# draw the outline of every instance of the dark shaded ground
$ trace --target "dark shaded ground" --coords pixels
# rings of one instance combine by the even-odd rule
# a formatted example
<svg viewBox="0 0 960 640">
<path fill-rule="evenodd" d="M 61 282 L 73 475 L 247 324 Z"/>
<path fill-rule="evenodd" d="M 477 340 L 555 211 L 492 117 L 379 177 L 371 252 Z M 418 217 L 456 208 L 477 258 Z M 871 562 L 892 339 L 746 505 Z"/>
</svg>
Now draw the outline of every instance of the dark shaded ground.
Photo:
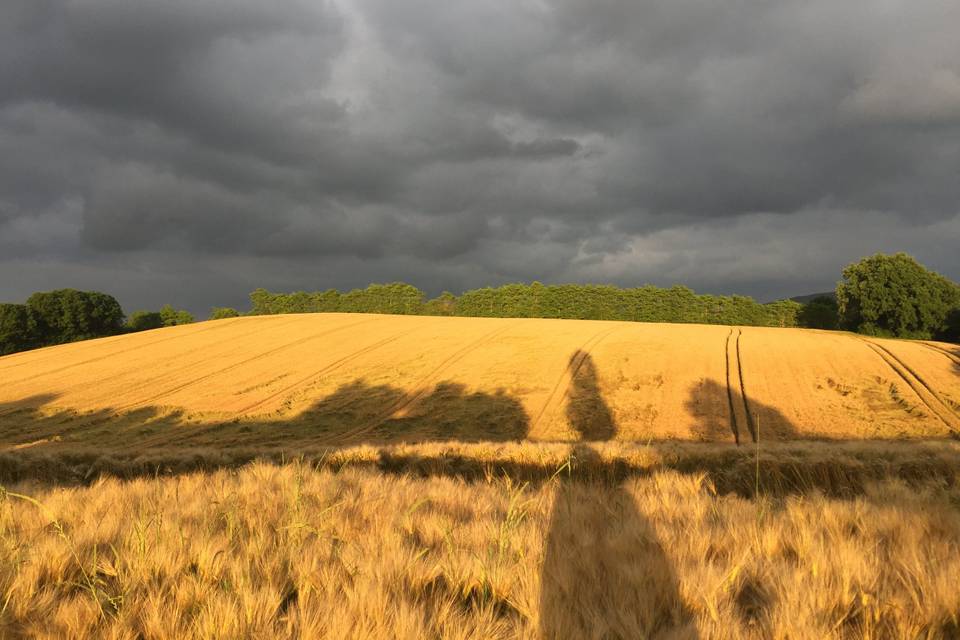
<svg viewBox="0 0 960 640">
<path fill-rule="evenodd" d="M 261 423 L 233 421 L 210 425 L 194 422 L 189 415 L 148 407 L 122 413 L 108 410 L 81 415 L 67 411 L 46 411 L 54 396 L 40 396 L 0 405 L 0 483 L 33 480 L 49 483 L 89 483 L 102 474 L 127 478 L 241 466 L 257 459 L 280 463 L 299 457 L 321 466 L 366 466 L 386 472 L 452 476 L 474 481 L 505 474 L 523 482 L 547 482 L 563 464 L 571 478 L 617 484 L 630 476 L 670 469 L 686 473 L 706 473 L 719 492 L 750 496 L 758 490 L 775 495 L 819 490 L 833 496 L 858 495 L 866 482 L 893 476 L 910 482 L 926 478 L 952 483 L 960 471 L 960 460 L 954 447 L 944 447 L 942 441 L 802 442 L 804 435 L 773 407 L 748 403 L 761 416 L 760 479 L 756 482 L 756 445 L 741 431 L 742 446 L 721 442 L 688 442 L 618 443 L 608 446 L 614 451 L 597 455 L 616 434 L 617 427 L 600 391 L 594 362 L 584 354 L 573 353 L 570 359 L 582 362 L 568 389 L 567 417 L 582 439 L 596 444 L 571 448 L 567 443 L 534 444 L 524 441 L 530 421 L 519 401 L 505 393 L 468 393 L 462 386 L 444 381 L 415 399 L 401 389 L 357 381 L 342 386 L 295 420 Z M 709 440 L 730 440 L 731 419 L 706 412 L 694 430 Z M 695 415 L 703 399 L 726 393 L 726 389 L 710 382 L 691 390 L 688 406 Z M 348 448 L 357 443 L 373 447 L 358 457 Z M 403 445 L 422 444 L 427 447 L 416 451 Z M 738 392 L 733 393 L 733 403 L 744 402 Z M 459 443 L 484 442 L 475 449 Z"/>
<path fill-rule="evenodd" d="M 807 437 L 798 427 L 777 408 L 745 398 L 738 389 L 733 388 L 728 391 L 727 387 L 710 380 L 706 380 L 691 392 L 685 404 L 686 408 L 694 415 L 698 416 L 699 421 L 692 429 L 693 434 L 705 441 L 714 442 L 723 441 L 729 434 L 733 433 L 737 442 L 744 445 L 755 443 L 758 435 L 761 442 L 795 440 Z M 701 396 L 707 398 L 715 396 L 715 394 L 728 394 L 733 412 L 724 417 L 716 414 L 705 414 L 699 411 Z"/>
</svg>

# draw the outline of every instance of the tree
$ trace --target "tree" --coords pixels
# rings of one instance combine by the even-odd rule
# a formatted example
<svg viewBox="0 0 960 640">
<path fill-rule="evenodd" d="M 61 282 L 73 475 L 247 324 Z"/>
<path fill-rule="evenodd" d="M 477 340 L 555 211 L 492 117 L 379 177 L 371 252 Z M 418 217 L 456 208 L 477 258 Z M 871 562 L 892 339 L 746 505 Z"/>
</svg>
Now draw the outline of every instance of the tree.
<svg viewBox="0 0 960 640">
<path fill-rule="evenodd" d="M 208 320 L 214 320 L 239 317 L 240 313 L 236 309 L 228 307 L 213 307 Z"/>
<path fill-rule="evenodd" d="M 833 330 L 837 328 L 838 324 L 838 305 L 836 300 L 829 296 L 818 296 L 803 305 L 797 316 L 797 321 L 800 326 L 808 328 L 823 329 Z"/>
<path fill-rule="evenodd" d="M 938 339 L 950 342 L 960 343 L 960 306 L 952 310 L 947 316 L 944 329 L 936 336 Z"/>
<path fill-rule="evenodd" d="M 849 265 L 843 270 L 843 280 L 837 285 L 837 299 L 841 327 L 866 334 L 928 339 L 946 329 L 946 321 L 950 311 L 960 305 L 960 288 L 945 277 L 926 268 L 905 252 L 892 255 L 876 254 Z"/>
<path fill-rule="evenodd" d="M 56 344 L 116 334 L 122 330 L 124 315 L 119 304 L 112 296 L 98 292 L 86 292 L 69 289 L 62 289 L 53 291 L 35 293 L 28 298 L 27 304 L 39 318 L 41 341 L 46 344 Z"/>
<path fill-rule="evenodd" d="M 173 326 L 194 323 L 194 317 L 188 312 L 184 310 L 174 310 L 171 305 L 167 304 L 160 309 L 159 315 L 161 316 L 164 326 Z"/>
<path fill-rule="evenodd" d="M 447 291 L 443 291 L 438 297 L 430 300 L 425 303 L 423 311 L 425 315 L 440 316 L 451 316 L 455 314 L 457 299 L 455 295 Z"/>
<path fill-rule="evenodd" d="M 0 356 L 41 346 L 41 336 L 39 319 L 35 312 L 26 305 L 16 304 L 0 304 Z"/>
<path fill-rule="evenodd" d="M 275 306 L 275 300 L 282 294 L 272 294 L 264 288 L 258 288 L 250 294 L 251 308 L 250 315 L 266 315 L 279 313 Z"/>
<path fill-rule="evenodd" d="M 129 318 L 126 324 L 126 328 L 130 331 L 141 331 L 155 329 L 165 326 L 163 317 L 159 312 L 149 311 L 135 311 Z"/>
</svg>

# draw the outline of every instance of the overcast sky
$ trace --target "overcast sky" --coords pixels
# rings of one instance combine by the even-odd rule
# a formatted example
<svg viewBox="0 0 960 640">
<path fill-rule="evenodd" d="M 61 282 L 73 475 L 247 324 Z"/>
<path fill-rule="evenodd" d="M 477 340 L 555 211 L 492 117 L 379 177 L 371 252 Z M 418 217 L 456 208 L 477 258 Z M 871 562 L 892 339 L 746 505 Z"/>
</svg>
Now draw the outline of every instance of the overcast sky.
<svg viewBox="0 0 960 640">
<path fill-rule="evenodd" d="M 904 250 L 953 279 L 960 279 L 960 5 L 952 0 L 839 2 L 835 0 L 339 0 L 1 0 L 0 5 L 0 301 L 20 302 L 32 291 L 74 286 L 114 294 L 128 312 L 169 302 L 204 315 L 214 304 L 247 307 L 246 295 L 259 285 L 274 290 L 350 288 L 373 282 L 407 280 L 431 293 L 515 281 L 686 284 L 701 292 L 750 294 L 761 300 L 832 289 L 843 265 L 865 254 Z"/>
</svg>

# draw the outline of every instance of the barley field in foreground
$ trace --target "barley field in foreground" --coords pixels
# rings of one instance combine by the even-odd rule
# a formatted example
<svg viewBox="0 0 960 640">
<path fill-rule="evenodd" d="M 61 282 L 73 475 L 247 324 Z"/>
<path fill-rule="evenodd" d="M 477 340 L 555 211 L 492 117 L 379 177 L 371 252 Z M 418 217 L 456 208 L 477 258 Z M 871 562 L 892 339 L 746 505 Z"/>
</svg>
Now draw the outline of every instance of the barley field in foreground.
<svg viewBox="0 0 960 640">
<path fill-rule="evenodd" d="M 853 495 L 839 496 L 784 485 L 746 497 L 718 492 L 708 473 L 662 470 L 618 482 L 577 472 L 575 461 L 534 482 L 493 475 L 468 480 L 454 474 L 388 473 L 370 468 L 257 463 L 238 469 L 129 480 L 101 479 L 90 485 L 53 488 L 31 483 L 9 486 L 0 503 L 0 637 L 11 638 L 648 638 L 956 638 L 960 632 L 960 488 L 957 484 L 956 448 L 944 475 L 867 481 Z"/>
</svg>

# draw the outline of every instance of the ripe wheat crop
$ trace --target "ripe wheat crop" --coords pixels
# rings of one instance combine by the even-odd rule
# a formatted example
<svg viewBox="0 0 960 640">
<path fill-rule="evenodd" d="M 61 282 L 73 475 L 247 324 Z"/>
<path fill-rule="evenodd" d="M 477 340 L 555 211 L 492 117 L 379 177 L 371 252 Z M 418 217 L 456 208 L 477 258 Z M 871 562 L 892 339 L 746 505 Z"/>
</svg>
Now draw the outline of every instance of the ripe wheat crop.
<svg viewBox="0 0 960 640">
<path fill-rule="evenodd" d="M 505 638 L 846 638 L 955 637 L 960 631 L 960 492 L 937 482 L 910 484 L 892 479 L 868 483 L 856 497 L 830 498 L 819 492 L 748 498 L 718 493 L 706 474 L 664 471 L 615 483 L 570 475 L 563 467 L 543 481 L 526 483 L 495 476 L 473 480 L 439 475 L 420 477 L 347 467 L 337 472 L 300 463 L 280 465 L 257 463 L 239 470 L 131 480 L 104 479 L 86 487 L 10 486 L 0 505 L 0 636 L 7 638 Z"/>
</svg>

